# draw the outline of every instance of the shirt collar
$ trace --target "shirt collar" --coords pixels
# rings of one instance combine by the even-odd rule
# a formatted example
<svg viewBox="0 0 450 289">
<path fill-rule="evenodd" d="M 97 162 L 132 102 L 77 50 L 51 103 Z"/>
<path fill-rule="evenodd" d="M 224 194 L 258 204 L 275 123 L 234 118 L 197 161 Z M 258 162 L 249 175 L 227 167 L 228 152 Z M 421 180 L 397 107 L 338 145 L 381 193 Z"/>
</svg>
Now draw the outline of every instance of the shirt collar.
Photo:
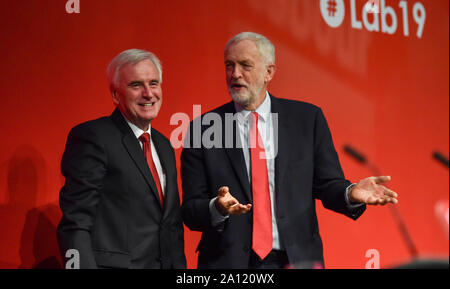
<svg viewBox="0 0 450 289">
<path fill-rule="evenodd" d="M 265 99 L 257 109 L 255 110 L 258 114 L 260 119 L 264 122 L 266 122 L 271 112 L 271 101 L 269 93 L 266 91 L 265 95 Z M 234 103 L 237 115 L 238 115 L 237 120 L 242 124 L 248 117 L 252 111 L 246 110 L 236 103 Z"/>
<path fill-rule="evenodd" d="M 139 138 L 142 134 L 146 132 L 150 134 L 150 138 L 151 136 L 151 124 L 149 124 L 149 127 L 147 131 L 145 131 L 141 129 L 131 122 L 122 114 L 124 117 L 126 121 L 132 130 L 137 139 L 139 139 Z"/>
</svg>

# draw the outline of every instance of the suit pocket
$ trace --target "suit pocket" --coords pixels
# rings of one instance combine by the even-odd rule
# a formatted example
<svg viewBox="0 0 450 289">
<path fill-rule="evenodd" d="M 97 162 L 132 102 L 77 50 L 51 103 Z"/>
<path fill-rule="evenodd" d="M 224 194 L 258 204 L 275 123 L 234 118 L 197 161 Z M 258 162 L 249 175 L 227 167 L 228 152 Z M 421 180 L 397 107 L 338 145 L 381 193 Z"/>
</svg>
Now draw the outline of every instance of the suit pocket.
<svg viewBox="0 0 450 289">
<path fill-rule="evenodd" d="M 99 250 L 93 249 L 96 262 L 98 266 L 98 267 L 109 268 L 129 268 L 130 266 L 130 255 L 126 253 L 120 252 L 116 252 L 103 250 Z"/>
<path fill-rule="evenodd" d="M 207 254 L 212 254 L 212 255 L 216 254 L 221 253 L 226 249 L 224 248 L 229 248 L 230 245 L 225 243 L 223 232 L 211 231 L 207 231 L 209 232 L 204 232 L 200 241 L 197 247 L 196 252 L 203 251 L 210 252 Z"/>
</svg>

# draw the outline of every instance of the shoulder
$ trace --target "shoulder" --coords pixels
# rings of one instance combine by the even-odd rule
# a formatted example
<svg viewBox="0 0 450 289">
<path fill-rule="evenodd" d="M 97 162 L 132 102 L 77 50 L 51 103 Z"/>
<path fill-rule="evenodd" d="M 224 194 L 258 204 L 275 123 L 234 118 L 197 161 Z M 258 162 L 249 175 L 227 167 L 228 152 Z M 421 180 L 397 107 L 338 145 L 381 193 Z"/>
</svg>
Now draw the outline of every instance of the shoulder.
<svg viewBox="0 0 450 289">
<path fill-rule="evenodd" d="M 152 138 L 153 140 L 158 142 L 159 145 L 163 145 L 169 148 L 173 151 L 173 148 L 168 138 L 156 129 L 153 126 L 151 129 Z"/>
<path fill-rule="evenodd" d="M 231 101 L 213 109 L 203 114 L 203 116 L 207 114 L 214 113 L 221 115 L 223 115 L 227 113 L 234 113 L 235 111 L 234 103 Z"/>
<path fill-rule="evenodd" d="M 322 109 L 318 106 L 314 104 L 306 102 L 295 100 L 275 97 L 271 94 L 272 112 L 283 114 L 285 116 L 289 116 L 293 118 L 302 118 L 302 119 L 306 118 L 310 119 L 311 118 L 315 118 L 320 115 L 323 115 Z"/>
<path fill-rule="evenodd" d="M 232 115 L 236 112 L 233 102 L 229 102 L 225 104 L 208 111 L 193 119 L 190 123 L 190 129 L 192 129 L 196 126 L 201 127 L 202 130 L 204 130 L 217 122 L 221 123 L 225 121 L 227 115 Z"/>
<path fill-rule="evenodd" d="M 110 117 L 105 116 L 99 118 L 83 122 L 78 124 L 73 127 L 73 129 L 78 130 L 86 130 L 100 128 L 106 127 L 111 124 L 111 122 Z"/>
<path fill-rule="evenodd" d="M 170 143 L 169 139 L 159 131 L 153 127 L 151 129 L 152 138 L 158 138 L 158 140 L 162 141 L 166 143 L 167 143 L 171 144 Z"/>
<path fill-rule="evenodd" d="M 70 130 L 69 134 L 69 138 L 74 138 L 92 139 L 90 140 L 99 139 L 107 139 L 117 134 L 119 135 L 119 131 L 111 118 L 111 117 L 106 116 L 102 117 L 77 124 Z"/>
<path fill-rule="evenodd" d="M 109 116 L 106 116 L 83 122 L 76 125 L 71 129 L 77 131 L 92 130 L 96 130 L 104 128 L 106 128 L 112 125 L 112 121 Z"/>
<path fill-rule="evenodd" d="M 272 95 L 271 96 L 272 105 L 279 106 L 283 108 L 283 109 L 296 111 L 300 110 L 305 111 L 309 111 L 316 112 L 322 109 L 318 106 L 314 104 L 307 102 L 289 99 L 283 98 L 279 98 Z"/>
</svg>

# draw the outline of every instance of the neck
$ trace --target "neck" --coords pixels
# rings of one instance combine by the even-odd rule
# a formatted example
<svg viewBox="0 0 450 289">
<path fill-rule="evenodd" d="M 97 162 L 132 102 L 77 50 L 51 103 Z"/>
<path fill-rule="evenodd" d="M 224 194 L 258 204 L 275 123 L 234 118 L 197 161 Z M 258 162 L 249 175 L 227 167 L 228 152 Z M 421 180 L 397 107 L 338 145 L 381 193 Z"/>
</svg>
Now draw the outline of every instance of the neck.
<svg viewBox="0 0 450 289">
<path fill-rule="evenodd" d="M 150 123 L 149 121 L 139 121 L 135 119 L 132 118 L 125 113 L 119 108 L 120 111 L 123 117 L 129 122 L 133 124 L 139 128 L 144 131 L 146 131 L 149 129 Z"/>
<path fill-rule="evenodd" d="M 147 131 L 149 128 L 149 123 L 141 124 L 135 123 L 133 122 L 135 125 L 144 131 Z"/>
<path fill-rule="evenodd" d="M 258 98 L 254 101 L 251 103 L 247 104 L 243 106 L 242 107 L 246 110 L 250 111 L 254 111 L 264 102 L 266 95 L 266 90 L 263 89 Z"/>
</svg>

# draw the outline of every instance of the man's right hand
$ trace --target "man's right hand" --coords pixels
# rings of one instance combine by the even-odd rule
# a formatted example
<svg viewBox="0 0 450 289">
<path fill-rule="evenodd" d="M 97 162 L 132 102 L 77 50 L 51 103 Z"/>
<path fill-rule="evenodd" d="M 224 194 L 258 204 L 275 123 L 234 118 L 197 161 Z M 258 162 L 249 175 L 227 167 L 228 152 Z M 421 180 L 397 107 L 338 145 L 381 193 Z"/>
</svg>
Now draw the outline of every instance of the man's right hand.
<svg viewBox="0 0 450 289">
<path fill-rule="evenodd" d="M 247 213 L 251 209 L 252 205 L 250 204 L 244 205 L 240 203 L 231 195 L 227 186 L 224 186 L 218 189 L 218 196 L 215 202 L 215 205 L 218 211 L 223 215 L 241 215 Z"/>
</svg>

